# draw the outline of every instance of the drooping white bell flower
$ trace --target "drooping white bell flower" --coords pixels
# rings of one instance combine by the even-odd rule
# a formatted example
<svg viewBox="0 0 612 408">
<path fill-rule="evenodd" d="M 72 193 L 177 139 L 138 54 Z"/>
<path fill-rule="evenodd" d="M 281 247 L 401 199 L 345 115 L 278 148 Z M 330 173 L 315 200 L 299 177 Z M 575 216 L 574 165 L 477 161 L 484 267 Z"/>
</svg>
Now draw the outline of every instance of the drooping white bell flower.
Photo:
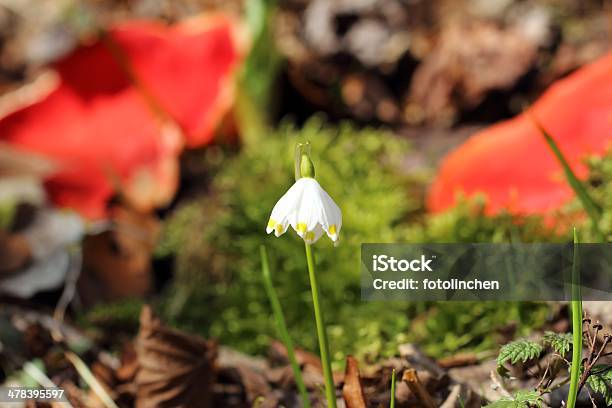
<svg viewBox="0 0 612 408">
<path fill-rule="evenodd" d="M 334 243 L 338 242 L 339 234 L 342 224 L 342 215 L 340 209 L 329 195 L 314 178 L 314 167 L 307 155 L 303 155 L 301 161 L 301 177 L 293 185 L 279 200 L 273 208 L 266 230 L 269 235 L 273 230 L 277 237 L 285 233 L 289 224 L 306 243 L 311 244 L 315 242 L 325 233 Z"/>
</svg>

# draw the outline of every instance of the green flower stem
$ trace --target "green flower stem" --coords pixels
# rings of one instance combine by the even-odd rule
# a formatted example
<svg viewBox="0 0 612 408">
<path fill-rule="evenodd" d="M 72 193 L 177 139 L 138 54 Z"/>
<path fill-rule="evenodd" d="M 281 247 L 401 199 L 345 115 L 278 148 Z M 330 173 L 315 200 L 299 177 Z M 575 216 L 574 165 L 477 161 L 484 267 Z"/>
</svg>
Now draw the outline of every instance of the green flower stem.
<svg viewBox="0 0 612 408">
<path fill-rule="evenodd" d="M 320 355 L 322 364 L 325 384 L 325 393 L 329 408 L 336 408 L 336 400 L 335 389 L 329 355 L 329 349 L 326 330 L 324 322 L 323 315 L 319 300 L 319 286 L 317 280 L 314 262 L 311 245 L 305 242 L 305 249 L 309 274 L 314 309 L 318 340 L 319 340 Z"/>
<path fill-rule="evenodd" d="M 296 358 L 293 343 L 289 335 L 279 299 L 272 282 L 267 254 L 265 246 L 261 244 L 260 249 L 260 253 L 262 265 L 262 271 L 265 289 L 273 310 L 274 316 L 276 323 L 277 329 L 285 346 L 287 353 L 294 375 L 297 387 L 302 399 L 304 408 L 310 408 L 310 402 L 308 393 L 302 377 L 302 373 Z"/>
<path fill-rule="evenodd" d="M 568 401 L 567 408 L 574 408 L 576 403 L 578 391 L 578 385 L 579 381 L 582 356 L 582 308 L 581 301 L 571 301 L 573 336 L 573 345 L 572 360 L 570 378 L 570 387 L 568 397 Z"/>
<path fill-rule="evenodd" d="M 394 368 L 392 372 L 391 385 L 391 389 L 390 404 L 390 408 L 395 408 L 395 390 L 396 376 L 396 372 Z"/>
<path fill-rule="evenodd" d="M 567 402 L 567 408 L 574 408 L 575 406 L 578 394 L 578 389 L 582 360 L 582 305 L 578 274 L 579 270 L 578 265 L 579 261 L 578 252 L 578 238 L 576 230 L 574 228 L 574 247 L 572 269 L 572 289 L 571 312 L 572 321 L 573 341 L 572 359 L 570 375 L 570 387 Z"/>
</svg>

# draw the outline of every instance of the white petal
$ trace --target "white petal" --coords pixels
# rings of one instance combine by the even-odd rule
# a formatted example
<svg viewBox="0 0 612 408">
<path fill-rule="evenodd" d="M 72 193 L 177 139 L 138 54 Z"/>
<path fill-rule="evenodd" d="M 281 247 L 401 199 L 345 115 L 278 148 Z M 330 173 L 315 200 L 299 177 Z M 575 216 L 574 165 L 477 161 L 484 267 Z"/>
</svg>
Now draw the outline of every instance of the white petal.
<svg viewBox="0 0 612 408">
<path fill-rule="evenodd" d="M 335 242 L 338 240 L 339 234 L 342 227 L 342 216 L 341 212 L 339 208 L 330 198 L 330 202 L 325 204 L 326 212 L 326 220 L 324 224 L 323 223 L 323 228 L 327 234 L 330 239 Z"/>
<path fill-rule="evenodd" d="M 266 229 L 268 233 L 274 232 L 276 236 L 283 235 L 289 224 L 306 243 L 315 243 L 325 232 L 334 243 L 338 242 L 339 234 L 342 224 L 342 215 L 340 209 L 328 194 L 314 178 L 300 178 L 294 184 L 278 201 L 272 211 L 269 223 Z"/>
<path fill-rule="evenodd" d="M 342 226 L 342 214 L 340 209 L 326 191 L 320 187 L 320 195 L 323 211 L 320 223 L 330 239 L 334 242 L 338 240 L 339 233 Z"/>
<path fill-rule="evenodd" d="M 286 230 L 296 210 L 300 203 L 304 185 L 296 182 L 278 201 L 272 210 L 271 215 L 266 228 L 266 231 L 269 235 L 273 230 L 277 237 L 283 234 Z"/>
<path fill-rule="evenodd" d="M 324 232 L 320 224 L 318 224 L 314 229 L 314 230 L 306 232 L 303 237 L 304 241 L 309 244 L 313 244 L 322 236 Z"/>
<path fill-rule="evenodd" d="M 320 187 L 317 181 L 311 178 L 302 178 L 297 181 L 303 186 L 301 199 L 290 221 L 291 225 L 301 238 L 309 231 L 313 231 L 320 222 L 323 209 L 319 194 Z"/>
</svg>

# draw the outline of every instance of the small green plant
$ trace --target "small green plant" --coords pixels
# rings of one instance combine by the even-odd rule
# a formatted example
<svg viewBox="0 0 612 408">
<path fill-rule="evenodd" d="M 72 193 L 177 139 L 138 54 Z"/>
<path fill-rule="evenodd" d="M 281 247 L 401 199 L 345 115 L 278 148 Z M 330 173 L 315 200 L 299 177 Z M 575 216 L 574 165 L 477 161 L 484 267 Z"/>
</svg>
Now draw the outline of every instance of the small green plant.
<svg viewBox="0 0 612 408">
<path fill-rule="evenodd" d="M 572 281 L 571 288 L 572 296 L 570 303 L 572 326 L 572 334 L 557 334 L 550 332 L 545 333 L 540 343 L 529 340 L 518 340 L 502 347 L 497 360 L 498 364 L 498 373 L 503 377 L 508 375 L 507 363 L 514 365 L 518 363 L 524 364 L 539 358 L 545 346 L 549 347 L 562 362 L 567 364 L 569 375 L 555 386 L 553 384 L 562 370 L 552 369 L 550 361 L 543 373 L 538 373 L 541 377 L 536 390 L 530 390 L 529 393 L 541 396 L 566 383 L 570 383 L 566 406 L 570 408 L 574 408 L 579 394 L 584 385 L 590 381 L 594 384 L 593 390 L 600 393 L 609 402 L 612 398 L 605 377 L 598 376 L 598 372 L 606 372 L 606 368 L 595 369 L 597 363 L 611 340 L 611 336 L 607 333 L 602 343 L 598 343 L 599 333 L 603 326 L 598 323 L 592 326 L 589 319 L 583 319 L 582 303 L 580 290 L 578 237 L 574 228 L 574 246 L 572 268 Z M 493 405 L 498 407 L 502 406 L 515 406 L 520 407 L 541 406 L 541 400 L 529 402 L 516 397 L 499 401 L 502 405 Z M 587 339 L 589 343 L 589 355 L 583 360 L 583 339 Z M 565 359 L 565 355 L 571 350 L 571 362 Z M 592 396 L 593 406 L 596 406 Z M 514 405 L 503 405 L 505 403 Z"/>
<path fill-rule="evenodd" d="M 573 339 L 571 333 L 564 333 L 562 334 L 548 331 L 544 333 L 542 341 L 543 345 L 546 346 L 551 347 L 553 351 L 557 353 L 562 356 L 565 356 L 569 351 L 571 347 Z"/>
<path fill-rule="evenodd" d="M 509 362 L 510 364 L 525 363 L 538 357 L 539 357 L 542 352 L 543 348 L 540 344 L 526 339 L 522 339 L 510 343 L 503 346 L 500 351 L 497 360 L 498 367 L 504 367 L 505 362 Z"/>
<path fill-rule="evenodd" d="M 600 394 L 605 397 L 605 402 L 607 406 L 612 406 L 612 393 L 611 389 L 612 383 L 612 367 L 601 365 L 599 365 L 594 367 L 591 373 L 587 379 L 587 383 L 591 388 L 595 392 Z"/>
<path fill-rule="evenodd" d="M 543 399 L 539 393 L 534 391 L 518 391 L 512 398 L 508 397 L 501 399 L 488 405 L 487 404 L 487 408 L 521 408 L 542 407 Z"/>
<path fill-rule="evenodd" d="M 586 340 L 587 355 L 578 359 L 577 365 L 567 359 L 568 355 L 573 354 L 574 350 L 574 339 L 572 333 L 563 333 L 545 332 L 540 339 L 536 340 L 521 339 L 505 345 L 501 348 L 497 359 L 498 367 L 497 372 L 503 381 L 510 378 L 510 368 L 520 369 L 540 379 L 535 389 L 527 390 L 518 390 L 513 398 L 507 397 L 486 406 L 490 408 L 513 407 L 541 407 L 543 403 L 543 395 L 550 393 L 573 380 L 572 375 L 574 371 L 578 373 L 575 395 L 579 394 L 581 389 L 587 384 L 593 392 L 601 394 L 608 405 L 612 405 L 612 366 L 600 364 L 602 356 L 609 354 L 608 347 L 612 340 L 612 336 L 608 334 L 601 336 L 602 325 L 597 322 L 593 324 L 590 319 L 586 318 L 579 323 L 580 331 L 580 336 Z M 595 407 L 595 397 L 590 395 Z"/>
</svg>

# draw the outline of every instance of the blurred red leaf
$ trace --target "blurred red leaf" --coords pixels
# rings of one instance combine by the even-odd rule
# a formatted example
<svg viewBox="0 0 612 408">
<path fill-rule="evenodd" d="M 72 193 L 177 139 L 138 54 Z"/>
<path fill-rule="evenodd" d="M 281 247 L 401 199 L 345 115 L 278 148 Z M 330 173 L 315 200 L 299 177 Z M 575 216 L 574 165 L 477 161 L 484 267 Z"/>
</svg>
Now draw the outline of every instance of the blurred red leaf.
<svg viewBox="0 0 612 408">
<path fill-rule="evenodd" d="M 111 33 L 111 37 L 127 58 L 137 78 L 154 99 L 159 102 L 161 106 L 182 128 L 188 147 L 195 147 L 211 142 L 216 125 L 233 104 L 233 73 L 244 50 L 244 40 L 237 21 L 229 17 L 219 14 L 198 17 L 173 27 L 168 27 L 152 22 L 135 22 L 117 27 Z"/>
<path fill-rule="evenodd" d="M 578 177 L 585 177 L 587 169 L 582 161 L 589 155 L 603 155 L 612 145 L 612 53 L 552 85 L 538 100 L 529 112 L 492 126 L 477 133 L 445 158 L 428 194 L 427 204 L 430 211 L 440 212 L 454 205 L 459 194 L 469 197 L 477 193 L 484 193 L 487 198 L 486 212 L 493 215 L 504 209 L 516 214 L 543 214 L 560 207 L 573 197 L 573 192 L 565 180 L 562 169 L 548 147 L 529 115 L 536 117 L 555 139 Z"/>
<path fill-rule="evenodd" d="M 191 147 L 200 146 L 211 142 L 216 125 L 231 106 L 233 93 L 233 75 L 243 50 L 238 23 L 228 16 L 215 15 L 195 19 L 170 27 L 155 22 L 135 21 L 126 22 L 109 29 L 103 40 L 79 48 L 55 66 L 60 79 L 56 88 L 39 101 L 14 112 L 0 120 L 0 138 L 27 150 L 38 152 L 56 159 L 62 168 L 45 182 L 55 205 L 74 208 L 87 217 L 96 218 L 106 216 L 106 203 L 118 190 L 129 203 L 140 210 L 148 210 L 168 202 L 175 192 L 178 175 L 177 157 L 184 144 Z"/>
</svg>

